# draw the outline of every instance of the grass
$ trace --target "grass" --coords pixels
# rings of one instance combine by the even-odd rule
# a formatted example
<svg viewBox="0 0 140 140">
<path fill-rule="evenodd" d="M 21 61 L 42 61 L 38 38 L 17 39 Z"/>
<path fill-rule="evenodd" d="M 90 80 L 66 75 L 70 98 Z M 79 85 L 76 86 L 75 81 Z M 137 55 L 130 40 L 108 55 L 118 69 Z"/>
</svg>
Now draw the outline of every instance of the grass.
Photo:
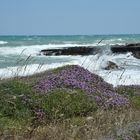
<svg viewBox="0 0 140 140">
<path fill-rule="evenodd" d="M 112 110 L 114 109 L 105 110 L 97 105 L 95 101 L 90 99 L 92 97 L 86 95 L 85 92 L 79 89 L 74 89 L 69 87 L 65 88 L 58 88 L 54 90 L 50 91 L 46 93 L 35 90 L 35 84 L 39 81 L 46 78 L 50 73 L 58 73 L 64 69 L 68 69 L 72 66 L 66 66 L 68 67 L 63 67 L 50 71 L 28 77 L 20 78 L 14 78 L 0 81 L 0 139 L 2 139 L 10 136 L 16 139 L 29 139 L 40 140 L 46 139 L 53 140 L 58 139 L 79 140 L 83 140 L 98 139 L 108 134 L 115 133 L 116 128 L 121 128 L 127 124 L 131 122 L 140 121 L 139 117 L 140 115 L 140 96 L 135 96 L 136 88 L 132 88 L 120 87 L 116 89 L 116 91 L 129 99 L 131 104 L 130 108 L 123 108 L 119 110 Z"/>
<path fill-rule="evenodd" d="M 0 126 L 4 128 L 10 126 L 8 127 L 18 126 L 20 127 L 25 125 L 26 124 L 31 120 L 31 115 L 28 109 L 28 108 L 25 107 L 21 101 L 20 96 L 23 94 L 31 94 L 30 88 L 26 85 L 22 83 L 15 80 L 11 80 L 9 81 L 4 81 L 4 82 L 0 84 Z"/>
<path fill-rule="evenodd" d="M 43 105 L 42 105 L 44 109 L 47 114 L 49 120 L 56 120 L 69 118 L 79 116 L 86 116 L 91 112 L 93 112 L 97 110 L 97 106 L 94 102 L 89 100 L 88 98 L 82 91 L 78 90 L 73 90 L 73 91 L 66 89 L 58 89 L 60 90 L 56 90 L 50 93 L 46 96 L 44 97 L 43 95 Z"/>
<path fill-rule="evenodd" d="M 140 140 L 140 134 L 136 134 L 138 133 L 134 130 L 133 130 L 131 131 L 130 131 L 125 135 L 118 136 L 117 140 L 122 140 L 126 139 L 127 140 L 127 139 L 134 140 Z"/>
<path fill-rule="evenodd" d="M 116 89 L 118 93 L 123 95 L 127 97 L 130 101 L 131 102 L 131 106 L 133 106 L 133 108 L 140 109 L 140 87 L 138 86 L 123 86 L 119 87 Z"/>
</svg>

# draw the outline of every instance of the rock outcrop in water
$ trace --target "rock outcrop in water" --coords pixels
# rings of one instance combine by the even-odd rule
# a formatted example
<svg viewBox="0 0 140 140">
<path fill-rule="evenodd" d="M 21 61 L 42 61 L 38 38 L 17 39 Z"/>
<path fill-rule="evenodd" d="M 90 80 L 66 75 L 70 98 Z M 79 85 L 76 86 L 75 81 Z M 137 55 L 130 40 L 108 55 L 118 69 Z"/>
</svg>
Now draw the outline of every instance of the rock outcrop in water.
<svg viewBox="0 0 140 140">
<path fill-rule="evenodd" d="M 140 43 L 134 43 L 136 44 L 131 44 L 123 45 L 119 46 L 121 45 L 112 46 L 111 49 L 111 51 L 114 53 L 123 53 L 132 52 L 133 56 L 139 59 L 140 59 Z"/>
<path fill-rule="evenodd" d="M 103 47 L 95 46 L 76 46 L 72 47 L 58 48 L 53 49 L 49 49 L 41 50 L 41 52 L 42 54 L 47 56 L 58 55 L 86 55 L 95 54 L 99 53 L 99 52 L 102 48 Z M 132 43 L 134 44 L 119 45 L 115 45 L 111 46 L 111 49 L 112 53 L 123 53 L 132 52 L 133 56 L 139 59 L 140 59 L 140 43 Z"/>
<path fill-rule="evenodd" d="M 84 47 L 78 46 L 76 46 L 74 47 L 61 48 L 49 49 L 41 50 L 41 54 L 42 52 L 43 54 L 48 56 L 53 55 L 85 55 L 94 54 L 92 53 L 97 52 L 98 49 L 96 47 L 92 47 L 88 46 L 90 47 L 82 46 Z"/>
<path fill-rule="evenodd" d="M 103 69 L 107 70 L 118 69 L 120 67 L 118 65 L 111 61 L 108 61 L 107 64 L 107 66 Z"/>
</svg>

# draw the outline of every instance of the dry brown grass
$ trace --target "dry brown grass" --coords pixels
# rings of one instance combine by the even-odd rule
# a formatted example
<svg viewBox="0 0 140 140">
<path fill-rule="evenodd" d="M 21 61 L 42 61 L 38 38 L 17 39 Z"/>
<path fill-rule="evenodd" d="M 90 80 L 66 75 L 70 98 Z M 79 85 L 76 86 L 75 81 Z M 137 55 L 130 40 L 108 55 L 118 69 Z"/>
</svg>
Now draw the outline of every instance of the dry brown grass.
<svg viewBox="0 0 140 140">
<path fill-rule="evenodd" d="M 68 119 L 58 123 L 54 123 L 48 124 L 44 126 L 41 126 L 32 131 L 31 127 L 24 130 L 13 130 L 9 132 L 7 131 L 9 130 L 3 131 L 1 130 L 0 134 L 0 138 L 1 140 L 5 138 L 9 140 L 23 140 L 21 139 L 28 140 L 99 140 L 103 139 L 104 140 L 103 136 L 108 135 L 112 135 L 117 136 L 117 129 L 120 129 L 124 127 L 131 122 L 135 122 L 139 121 L 140 123 L 139 115 L 140 117 L 140 111 L 138 111 L 131 109 L 125 109 L 127 110 L 119 111 L 107 111 L 99 110 L 95 113 L 87 117 L 80 117 Z"/>
</svg>

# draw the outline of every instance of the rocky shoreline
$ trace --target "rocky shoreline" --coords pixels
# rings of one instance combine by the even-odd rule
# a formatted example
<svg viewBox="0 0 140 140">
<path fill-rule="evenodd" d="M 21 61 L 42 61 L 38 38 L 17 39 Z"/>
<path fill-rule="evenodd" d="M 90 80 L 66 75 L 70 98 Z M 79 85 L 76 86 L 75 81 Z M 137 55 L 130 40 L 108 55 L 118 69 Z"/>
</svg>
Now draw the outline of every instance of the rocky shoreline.
<svg viewBox="0 0 140 140">
<path fill-rule="evenodd" d="M 52 56 L 65 55 L 85 55 L 96 54 L 100 51 L 101 51 L 102 48 L 98 46 L 76 46 L 72 47 L 59 48 L 51 49 L 45 49 L 40 51 L 40 55 L 41 54 L 48 56 Z M 114 45 L 110 46 L 110 49 L 112 53 L 118 53 L 116 54 L 125 53 L 131 52 L 135 58 L 140 59 L 140 43 L 131 43 L 133 44 L 119 45 Z"/>
</svg>

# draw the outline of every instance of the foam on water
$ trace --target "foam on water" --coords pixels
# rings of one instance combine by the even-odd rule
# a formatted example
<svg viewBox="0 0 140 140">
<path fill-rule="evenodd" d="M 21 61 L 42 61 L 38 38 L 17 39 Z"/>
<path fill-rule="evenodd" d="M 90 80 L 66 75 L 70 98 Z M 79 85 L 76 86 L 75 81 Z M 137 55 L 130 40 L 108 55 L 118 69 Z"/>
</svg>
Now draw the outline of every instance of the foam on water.
<svg viewBox="0 0 140 140">
<path fill-rule="evenodd" d="M 84 64 L 82 66 L 92 72 L 97 74 L 103 78 L 106 81 L 114 86 L 123 85 L 140 85 L 140 61 L 137 59 L 133 57 L 131 53 L 126 53 L 128 54 L 118 54 L 116 55 L 112 54 L 110 55 L 106 54 L 102 55 L 98 54 L 93 56 L 88 56 L 88 58 Z M 103 69 L 107 66 L 107 62 L 109 61 L 113 62 L 120 67 L 118 68 L 120 69 L 108 70 Z M 81 60 L 83 59 L 79 60 L 79 63 L 83 63 L 81 62 L 85 60 Z"/>
<path fill-rule="evenodd" d="M 107 82 L 111 84 L 115 87 L 119 85 L 140 85 L 140 70 L 127 70 L 127 69 L 123 71 L 122 70 L 106 71 L 101 71 L 95 72 L 100 76 Z"/>
<path fill-rule="evenodd" d="M 117 55 L 110 53 L 99 53 L 95 55 L 83 56 L 49 56 L 49 58 L 64 59 L 68 58 L 74 61 L 56 63 L 46 64 L 39 68 L 39 64 L 34 64 L 25 66 L 13 67 L 9 67 L 1 69 L 0 70 L 0 77 L 3 78 L 7 78 L 17 76 L 15 75 L 21 76 L 32 75 L 32 74 L 41 72 L 46 70 L 55 68 L 66 65 L 71 64 L 75 64 L 79 65 L 92 72 L 97 74 L 103 78 L 103 79 L 109 83 L 115 85 L 113 86 L 122 85 L 140 85 L 140 61 L 137 59 L 133 57 L 131 53 L 123 54 L 117 54 Z M 110 61 L 116 63 L 119 67 L 119 69 L 113 70 L 105 70 L 103 69 L 107 66 L 107 62 Z M 40 48 L 36 46 L 38 50 Z M 34 49 L 33 47 L 32 50 Z M 15 49 L 14 52 L 15 54 Z M 17 52 L 18 53 L 19 49 Z M 27 51 L 26 54 L 27 56 Z"/>
<path fill-rule="evenodd" d="M 31 55 L 34 56 L 38 55 L 41 50 L 46 49 L 60 48 L 71 47 L 86 46 L 104 46 L 108 44 L 104 43 L 101 43 L 99 44 L 96 43 L 92 44 L 56 44 L 40 45 L 36 45 L 24 46 L 10 47 L 12 46 L 6 47 L 0 47 L 0 55 L 20 55 L 22 53 L 27 56 Z M 113 45 L 115 44 L 111 44 L 109 45 Z"/>
<path fill-rule="evenodd" d="M 68 62 L 62 63 L 48 64 L 40 66 L 42 65 L 38 64 L 33 64 L 25 66 L 9 67 L 1 69 L 0 70 L 0 79 L 8 78 L 18 76 L 25 76 L 34 74 L 42 72 L 47 70 L 52 69 L 66 65 L 75 64 L 76 66 L 77 62 L 75 61 L 71 61 L 69 64 Z"/>
<path fill-rule="evenodd" d="M 0 41 L 0 43 L 1 45 L 9 43 L 5 41 Z"/>
</svg>

